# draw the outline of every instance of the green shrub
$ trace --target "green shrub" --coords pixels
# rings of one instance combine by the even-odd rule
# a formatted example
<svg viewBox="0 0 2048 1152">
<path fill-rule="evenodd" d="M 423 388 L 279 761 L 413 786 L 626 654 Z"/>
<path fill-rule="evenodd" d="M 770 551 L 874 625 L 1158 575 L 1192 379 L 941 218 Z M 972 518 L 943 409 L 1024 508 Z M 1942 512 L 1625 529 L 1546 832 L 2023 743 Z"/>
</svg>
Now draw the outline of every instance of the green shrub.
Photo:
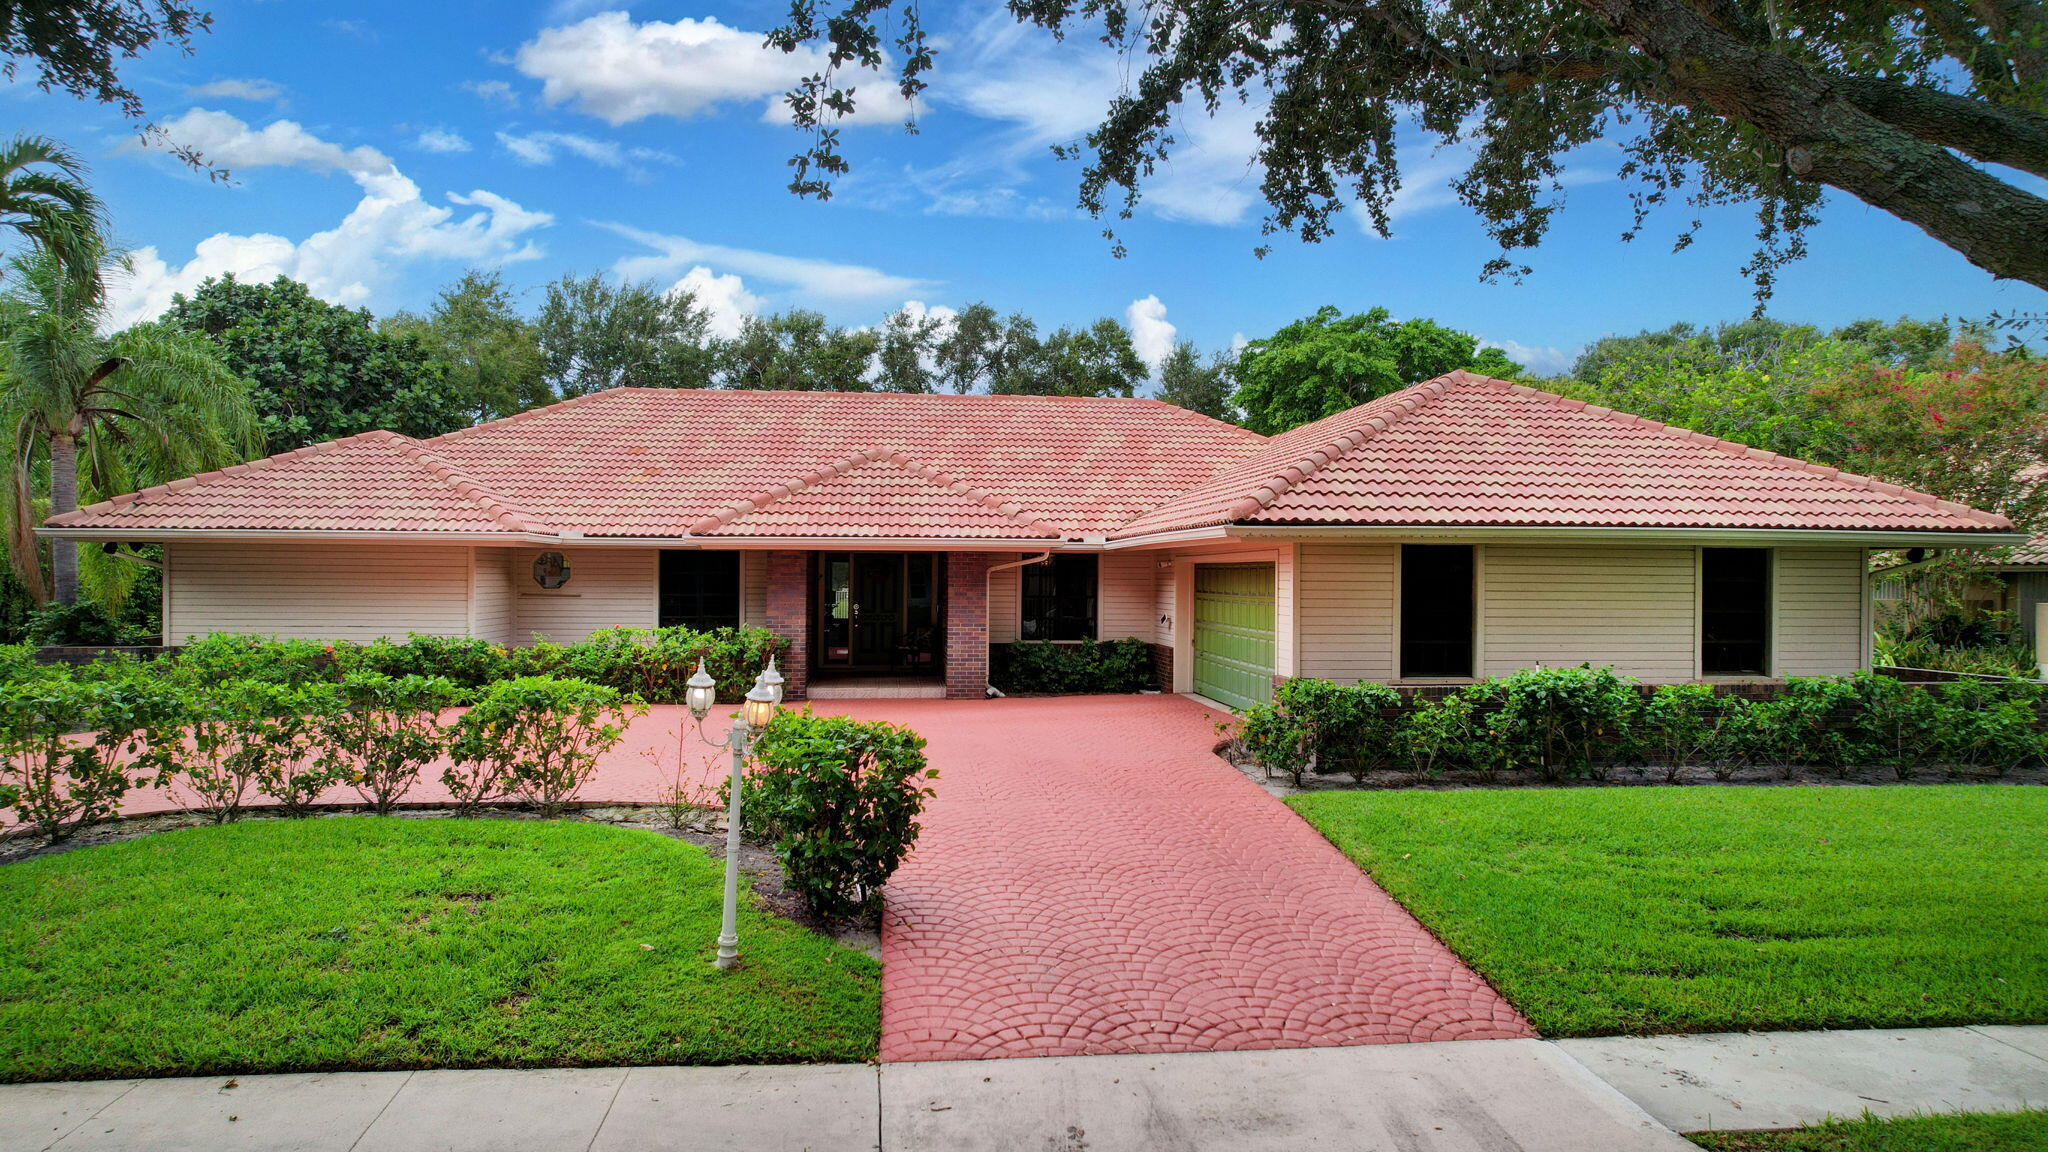
<svg viewBox="0 0 2048 1152">
<path fill-rule="evenodd" d="M 402 643 L 384 639 L 361 645 L 336 645 L 335 666 L 341 674 L 360 671 L 395 677 L 421 677 L 442 678 L 462 688 L 475 688 L 514 676 L 506 647 L 475 637 L 447 637 L 413 633 Z"/>
<path fill-rule="evenodd" d="M 319 763 L 312 742 L 318 719 L 332 709 L 336 700 L 331 687 L 320 681 L 296 684 L 244 678 L 181 694 L 179 717 L 186 729 L 186 739 L 169 747 L 158 782 L 219 825 L 237 820 L 252 787 L 276 800 L 291 814 L 298 815 L 332 780 Z"/>
<path fill-rule="evenodd" d="M 82 600 L 72 604 L 48 604 L 34 610 L 26 622 L 25 636 L 30 644 L 50 646 L 92 646 L 113 645 L 121 642 L 120 628 L 112 616 L 96 602 Z"/>
<path fill-rule="evenodd" d="M 701 660 L 718 686 L 718 700 L 727 703 L 740 701 L 770 657 L 785 657 L 790 642 L 762 628 L 720 629 L 702 633 L 685 628 L 642 629 L 621 627 L 599 630 L 583 641 L 564 645 L 541 643 L 509 654 L 515 674 L 569 677 L 603 685 L 656 704 L 679 704 L 685 701 L 686 683 Z"/>
<path fill-rule="evenodd" d="M 902 726 L 831 716 L 815 716 L 806 711 L 780 713 L 753 747 L 754 766 L 743 782 L 741 812 L 743 828 L 772 844 L 790 884 L 816 914 L 829 920 L 853 915 L 872 907 L 880 889 L 914 844 L 921 828 L 917 820 L 936 774 L 928 769 L 923 738 Z"/>
<path fill-rule="evenodd" d="M 515 795 L 544 812 L 556 813 L 592 775 L 600 756 L 621 741 L 629 718 L 645 713 L 645 705 L 613 688 L 578 680 L 523 677 L 496 683 L 483 690 L 457 724 L 449 752 L 453 761 L 442 777 L 456 803 L 465 809 L 506 794 Z"/>
<path fill-rule="evenodd" d="M 1360 782 L 1371 769 L 1392 765 L 1399 757 L 1402 699 L 1399 693 L 1383 684 L 1365 682 L 1350 687 L 1315 678 L 1293 678 L 1279 686 L 1271 703 L 1254 705 L 1246 711 L 1239 735 L 1248 751 L 1265 767 L 1287 773 L 1299 787 L 1309 772 L 1347 772 Z"/>
<path fill-rule="evenodd" d="M 467 698 L 461 688 L 445 677 L 392 676 L 376 672 L 359 671 L 346 674 L 337 686 L 341 705 L 322 720 L 319 738 L 339 778 L 353 786 L 364 801 L 380 815 L 389 814 L 417 780 L 419 773 L 441 755 L 450 739 L 440 720 L 442 712 Z"/>
<path fill-rule="evenodd" d="M 77 679 L 58 669 L 42 669 L 38 675 L 13 677 L 0 685 L 0 791 L 18 819 L 54 842 L 116 813 L 124 795 L 160 770 L 163 754 L 174 742 L 174 716 L 165 690 L 144 680 L 96 681 Z"/>
<path fill-rule="evenodd" d="M 1574 668 L 1543 667 L 1523 669 L 1493 682 L 1499 700 L 1488 727 L 1514 766 L 1534 765 L 1549 779 L 1596 775 L 1627 742 L 1631 720 L 1640 699 L 1632 682 L 1617 675 L 1612 668 L 1582 665 Z"/>
<path fill-rule="evenodd" d="M 1675 782 L 1684 769 L 1703 765 L 1724 779 L 1748 761 L 1749 701 L 1743 697 L 1719 695 L 1711 684 L 1690 683 L 1659 686 L 1642 695 L 1626 747 L 1641 763 L 1664 767 L 1667 781 Z"/>
<path fill-rule="evenodd" d="M 217 633 L 190 641 L 179 650 L 171 674 L 195 690 L 239 680 L 253 680 L 286 683 L 333 677 L 337 646 L 308 640 L 281 640 L 273 637 Z"/>
<path fill-rule="evenodd" d="M 2037 729 L 2042 690 L 2035 684 L 1965 680 L 1940 687 L 1946 712 L 1936 736 L 1938 758 L 1953 769 L 2003 775 L 2013 769 L 2037 765 L 2048 759 L 2048 737 Z"/>
<path fill-rule="evenodd" d="M 1014 641 L 1005 649 L 997 685 L 1005 691 L 1032 694 L 1090 694 L 1138 692 L 1153 686 L 1155 677 L 1150 646 L 1140 639 L 1128 638 L 1109 641 L 1082 640 L 1078 642 Z"/>
</svg>

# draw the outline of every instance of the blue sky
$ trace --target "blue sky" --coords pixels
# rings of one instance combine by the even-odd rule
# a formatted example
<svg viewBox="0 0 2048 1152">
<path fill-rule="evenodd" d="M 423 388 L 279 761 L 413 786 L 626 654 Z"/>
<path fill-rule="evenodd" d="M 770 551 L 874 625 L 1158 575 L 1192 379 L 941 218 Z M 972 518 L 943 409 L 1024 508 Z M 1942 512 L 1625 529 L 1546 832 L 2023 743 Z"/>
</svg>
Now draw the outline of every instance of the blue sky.
<svg viewBox="0 0 2048 1152">
<path fill-rule="evenodd" d="M 294 274 L 326 297 L 380 311 L 418 307 L 469 265 L 498 266 L 532 306 L 541 285 L 567 271 L 599 270 L 693 286 L 729 326 L 745 311 L 810 306 L 845 324 L 868 324 L 908 301 L 942 309 L 981 299 L 1056 326 L 1111 315 L 1130 321 L 1148 355 L 1177 335 L 1211 349 L 1263 334 L 1326 303 L 1435 318 L 1476 333 L 1551 371 L 1600 334 L 1745 316 L 1752 221 L 1744 209 L 1712 212 L 1697 244 L 1675 255 L 1669 242 L 1685 216 L 1670 212 L 1628 245 L 1626 188 L 1612 180 L 1613 152 L 1593 147 L 1573 167 L 1567 206 L 1522 283 L 1480 284 L 1477 274 L 1493 247 L 1445 186 L 1459 158 L 1416 146 L 1390 241 L 1372 236 L 1357 215 L 1319 246 L 1279 236 L 1263 261 L 1248 112 L 1183 125 L 1190 144 L 1121 232 L 1129 255 L 1115 259 L 1097 223 L 1073 210 L 1077 166 L 1052 161 L 1047 145 L 1079 137 L 1124 76 L 1114 56 L 1017 27 L 991 5 L 927 5 L 927 24 L 942 37 L 937 76 L 915 136 L 901 131 L 901 109 L 879 98 L 844 137 L 855 172 L 829 204 L 795 199 L 783 190 L 800 138 L 783 122 L 779 94 L 808 64 L 759 47 L 782 3 L 491 3 L 475 0 L 317 5 L 295 0 L 216 0 L 216 27 L 188 57 L 157 51 L 123 73 L 162 124 L 234 171 L 233 185 L 213 184 L 164 155 L 139 148 L 118 114 L 15 84 L 7 93 L 20 129 L 57 135 L 86 151 L 137 269 L 120 296 L 125 319 L 146 317 L 208 273 Z M 1811 238 L 1812 256 L 1782 275 L 1774 314 L 1832 324 L 1855 318 L 2042 310 L 2038 289 L 1998 283 L 1908 225 L 1837 195 Z"/>
</svg>

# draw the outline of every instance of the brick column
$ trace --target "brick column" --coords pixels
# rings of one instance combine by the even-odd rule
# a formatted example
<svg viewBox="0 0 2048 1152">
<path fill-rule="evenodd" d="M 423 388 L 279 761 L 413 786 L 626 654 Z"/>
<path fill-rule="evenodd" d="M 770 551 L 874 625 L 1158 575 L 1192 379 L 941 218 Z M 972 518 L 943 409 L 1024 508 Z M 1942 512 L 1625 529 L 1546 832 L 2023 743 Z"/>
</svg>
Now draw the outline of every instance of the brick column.
<svg viewBox="0 0 2048 1152">
<path fill-rule="evenodd" d="M 946 612 L 946 694 L 949 699 L 983 699 L 988 679 L 989 642 L 988 632 L 987 573 L 992 559 L 988 553 L 954 552 L 946 556 L 947 585 Z"/>
<path fill-rule="evenodd" d="M 766 627 L 772 632 L 790 640 L 790 647 L 782 663 L 785 699 L 806 700 L 810 663 L 809 645 L 811 596 L 809 554 L 801 551 L 775 551 L 767 554 Z"/>
</svg>

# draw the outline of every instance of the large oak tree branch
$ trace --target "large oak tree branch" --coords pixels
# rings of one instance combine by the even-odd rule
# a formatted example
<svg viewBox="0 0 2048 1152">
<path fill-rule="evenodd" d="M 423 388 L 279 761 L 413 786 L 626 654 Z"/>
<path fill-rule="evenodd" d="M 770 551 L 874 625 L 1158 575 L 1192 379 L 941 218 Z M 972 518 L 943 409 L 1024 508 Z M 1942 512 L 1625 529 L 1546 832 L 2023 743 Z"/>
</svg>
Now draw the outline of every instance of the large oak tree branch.
<svg viewBox="0 0 2048 1152">
<path fill-rule="evenodd" d="M 1858 108 L 1929 143 L 1949 147 L 1984 162 L 2006 165 L 2039 176 L 2048 177 L 2048 117 L 1928 87 L 1875 78 L 1848 77 L 1833 81 L 1836 92 Z"/>
<path fill-rule="evenodd" d="M 1582 7 L 1663 67 L 1671 100 L 1749 125 L 1782 151 L 1794 175 L 1838 188 L 1912 223 L 1991 273 L 2048 288 L 2048 202 L 2008 184 L 1931 143 L 1858 107 L 1837 84 L 1811 73 L 1804 65 L 1720 28 L 1682 0 L 1579 0 Z"/>
</svg>

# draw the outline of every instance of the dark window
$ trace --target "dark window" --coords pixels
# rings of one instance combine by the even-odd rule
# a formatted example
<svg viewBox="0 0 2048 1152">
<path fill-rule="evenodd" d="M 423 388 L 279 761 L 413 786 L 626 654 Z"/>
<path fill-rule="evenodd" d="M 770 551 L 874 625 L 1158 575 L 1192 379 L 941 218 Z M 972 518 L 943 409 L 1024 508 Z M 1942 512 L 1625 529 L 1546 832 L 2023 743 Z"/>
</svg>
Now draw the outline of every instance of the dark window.
<svg viewBox="0 0 2048 1152">
<path fill-rule="evenodd" d="M 1070 641 L 1095 638 L 1098 558 L 1091 554 L 1065 554 L 1053 556 L 1047 561 L 1022 568 L 1022 605 L 1021 638 L 1028 640 Z"/>
<path fill-rule="evenodd" d="M 1712 675 L 1767 675 L 1770 625 L 1769 550 L 1751 548 L 1707 548 L 1702 550 L 1702 672 Z"/>
<path fill-rule="evenodd" d="M 1406 545 L 1402 546 L 1400 677 L 1468 677 L 1473 674 L 1474 554 L 1472 546 L 1448 545 Z"/>
<path fill-rule="evenodd" d="M 740 614 L 739 553 L 729 551 L 667 550 L 660 552 L 658 606 L 658 623 L 663 627 L 684 627 L 699 631 L 738 627 Z"/>
</svg>

